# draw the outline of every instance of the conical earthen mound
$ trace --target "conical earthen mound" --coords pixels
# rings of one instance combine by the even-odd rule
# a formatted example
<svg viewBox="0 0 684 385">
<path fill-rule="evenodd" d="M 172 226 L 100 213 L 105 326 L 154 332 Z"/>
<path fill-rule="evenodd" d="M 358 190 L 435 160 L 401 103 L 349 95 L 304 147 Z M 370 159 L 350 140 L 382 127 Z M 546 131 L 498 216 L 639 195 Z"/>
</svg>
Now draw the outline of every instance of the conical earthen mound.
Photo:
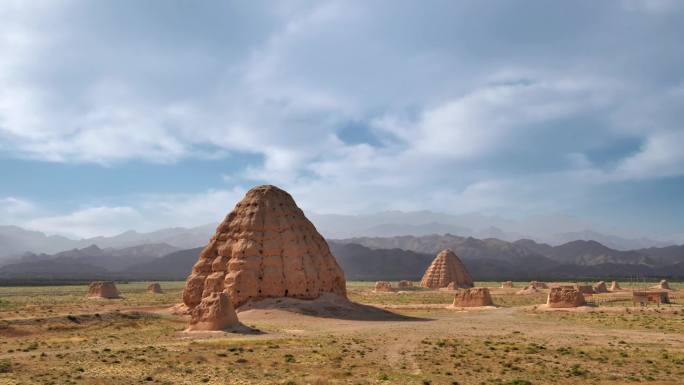
<svg viewBox="0 0 684 385">
<path fill-rule="evenodd" d="M 163 289 L 162 291 L 160 284 L 155 282 L 148 285 L 148 292 L 150 293 L 157 294 L 161 294 L 163 293 Z"/>
<path fill-rule="evenodd" d="M 203 298 L 200 304 L 193 309 L 191 313 L 191 323 L 185 331 L 216 331 L 225 330 L 234 327 L 240 326 L 237 316 L 228 296 L 222 292 L 215 292 Z"/>
<path fill-rule="evenodd" d="M 113 281 L 96 281 L 90 283 L 87 297 L 93 299 L 101 298 L 106 299 L 113 299 L 120 298 L 120 294 Z"/>
<path fill-rule="evenodd" d="M 337 263 L 326 242 L 288 193 L 274 186 L 266 185 L 251 189 L 219 226 L 200 256 L 187 280 L 183 295 L 184 302 L 191 310 L 212 293 L 227 292 L 233 306 L 237 308 L 251 299 L 260 299 L 272 297 L 293 297 L 307 299 L 317 298 L 324 293 L 333 293 L 346 297 L 346 284 L 343 272 Z"/>
<path fill-rule="evenodd" d="M 446 288 L 450 283 L 454 283 L 455 288 L 468 288 L 473 287 L 473 281 L 465 266 L 452 250 L 447 249 L 438 254 L 426 271 L 421 281 L 421 286 L 428 288 Z"/>
</svg>

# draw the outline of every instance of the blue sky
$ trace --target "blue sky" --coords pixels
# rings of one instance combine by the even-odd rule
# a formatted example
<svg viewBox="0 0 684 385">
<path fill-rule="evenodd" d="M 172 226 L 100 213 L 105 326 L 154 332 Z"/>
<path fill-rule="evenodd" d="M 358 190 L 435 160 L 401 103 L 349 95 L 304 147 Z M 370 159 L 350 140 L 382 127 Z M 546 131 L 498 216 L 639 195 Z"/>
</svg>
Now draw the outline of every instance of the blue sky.
<svg viewBox="0 0 684 385">
<path fill-rule="evenodd" d="M 306 211 L 349 214 L 389 210 L 430 210 L 449 213 L 479 212 L 513 218 L 556 213 L 568 213 L 605 226 L 627 228 L 648 235 L 684 234 L 684 126 L 684 3 L 675 0 L 549 1 L 494 2 L 474 1 L 283 1 L 279 2 L 181 1 L 7 1 L 0 3 L 0 199 L 0 222 L 49 232 L 83 236 L 217 222 L 251 186 L 269 182 L 289 190 Z"/>
</svg>

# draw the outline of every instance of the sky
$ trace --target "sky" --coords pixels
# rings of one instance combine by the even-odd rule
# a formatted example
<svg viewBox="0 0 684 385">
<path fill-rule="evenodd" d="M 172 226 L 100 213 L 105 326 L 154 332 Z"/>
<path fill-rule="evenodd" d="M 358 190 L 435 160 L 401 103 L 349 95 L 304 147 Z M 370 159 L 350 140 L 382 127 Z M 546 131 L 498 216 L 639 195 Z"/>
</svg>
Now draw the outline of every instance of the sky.
<svg viewBox="0 0 684 385">
<path fill-rule="evenodd" d="M 514 218 L 555 213 L 571 214 L 602 225 L 631 229 L 647 235 L 684 234 L 684 2 L 674 0 L 550 1 L 234 1 L 39 1 L 7 0 L 0 2 L 0 222 L 46 232 L 79 236 L 110 235 L 129 229 L 144 231 L 171 226 L 192 226 L 220 221 L 251 186 L 268 183 L 288 190 L 306 212 L 354 214 L 391 210 L 428 210 L 447 213 L 479 213 Z"/>
</svg>

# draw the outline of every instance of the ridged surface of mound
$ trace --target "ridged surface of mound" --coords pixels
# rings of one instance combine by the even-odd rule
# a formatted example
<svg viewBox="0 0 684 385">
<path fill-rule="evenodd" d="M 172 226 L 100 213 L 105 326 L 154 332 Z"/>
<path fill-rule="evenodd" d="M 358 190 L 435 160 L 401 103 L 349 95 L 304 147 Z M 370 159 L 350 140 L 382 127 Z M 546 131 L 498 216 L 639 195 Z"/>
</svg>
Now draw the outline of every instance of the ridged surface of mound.
<svg viewBox="0 0 684 385">
<path fill-rule="evenodd" d="M 441 288 L 446 288 L 449 284 L 453 282 L 455 288 L 469 288 L 473 286 L 473 281 L 465 266 L 452 250 L 447 249 L 440 252 L 433 261 L 426 271 L 421 281 L 421 287 L 430 288 L 436 289 Z"/>
<path fill-rule="evenodd" d="M 472 307 L 489 306 L 493 306 L 493 304 L 489 289 L 485 288 L 470 288 L 468 289 L 460 289 L 456 292 L 453 303 L 453 307 Z"/>
<path fill-rule="evenodd" d="M 95 299 L 95 298 L 114 299 L 120 297 L 120 293 L 112 281 L 97 281 L 93 282 L 89 285 L 89 289 L 87 297 Z"/>
<path fill-rule="evenodd" d="M 290 297 L 313 299 L 325 293 L 333 293 L 346 298 L 346 284 L 344 274 L 331 253 L 327 243 L 288 193 L 274 186 L 266 185 L 251 189 L 219 226 L 200 256 L 187 280 L 183 295 L 184 302 L 190 310 L 212 293 L 223 292 L 227 293 L 234 307 L 237 308 L 251 299 Z"/>
<path fill-rule="evenodd" d="M 203 298 L 200 304 L 191 311 L 191 322 L 186 331 L 217 331 L 229 329 L 240 325 L 235 311 L 228 296 L 222 292 L 214 292 Z"/>
<path fill-rule="evenodd" d="M 547 304 L 549 308 L 571 308 L 585 305 L 586 303 L 583 294 L 578 290 L 574 288 L 564 287 L 552 287 L 548 295 Z"/>
</svg>

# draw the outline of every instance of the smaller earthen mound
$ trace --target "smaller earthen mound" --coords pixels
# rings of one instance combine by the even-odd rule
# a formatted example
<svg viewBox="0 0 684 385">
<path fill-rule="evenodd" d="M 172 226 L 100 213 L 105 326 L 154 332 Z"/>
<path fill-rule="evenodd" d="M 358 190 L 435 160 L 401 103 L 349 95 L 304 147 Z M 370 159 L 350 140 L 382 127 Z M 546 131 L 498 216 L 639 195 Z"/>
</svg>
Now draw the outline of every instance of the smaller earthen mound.
<svg viewBox="0 0 684 385">
<path fill-rule="evenodd" d="M 610 288 L 610 291 L 617 291 L 621 290 L 621 288 L 618 283 L 617 281 L 612 281 Z"/>
<path fill-rule="evenodd" d="M 560 287 L 555 287 L 550 290 L 547 301 L 548 308 L 572 308 L 586 305 L 586 303 L 583 294 L 578 290 L 574 288 Z"/>
<path fill-rule="evenodd" d="M 446 290 L 457 290 L 458 288 L 458 287 L 455 282 L 451 282 L 447 285 Z"/>
<path fill-rule="evenodd" d="M 413 283 L 410 281 L 406 280 L 402 280 L 398 282 L 398 288 L 401 289 L 408 289 L 413 287 Z"/>
<path fill-rule="evenodd" d="M 546 283 L 537 281 L 531 281 L 529 286 L 533 287 L 536 289 L 548 289 L 548 285 Z"/>
<path fill-rule="evenodd" d="M 526 286 L 522 289 L 516 292 L 517 295 L 524 295 L 535 294 L 541 292 L 541 290 L 534 287 L 535 286 L 529 285 L 527 286 Z"/>
<path fill-rule="evenodd" d="M 514 286 L 512 281 L 506 281 L 501 283 L 501 288 L 513 288 Z"/>
<path fill-rule="evenodd" d="M 603 281 L 599 281 L 594 288 L 595 293 L 607 293 L 608 291 L 606 283 Z"/>
<path fill-rule="evenodd" d="M 375 285 L 374 291 L 377 292 L 393 292 L 394 290 L 392 287 L 390 282 L 386 281 L 377 281 Z"/>
<path fill-rule="evenodd" d="M 595 294 L 595 292 L 593 286 L 589 285 L 585 285 L 575 284 L 574 287 L 577 290 L 581 293 L 584 294 Z"/>
<path fill-rule="evenodd" d="M 160 284 L 155 282 L 150 284 L 147 289 L 149 293 L 158 294 L 162 294 L 163 292 L 161 288 Z"/>
<path fill-rule="evenodd" d="M 239 327 L 240 325 L 235 311 L 227 294 L 223 292 L 214 292 L 203 298 L 200 304 L 191 311 L 191 322 L 186 331 L 219 331 Z"/>
<path fill-rule="evenodd" d="M 663 290 L 672 290 L 667 280 L 663 279 L 664 280 L 661 280 L 659 284 L 652 287 L 653 288 Z"/>
<path fill-rule="evenodd" d="M 468 289 L 460 289 L 456 292 L 453 303 L 453 307 L 472 307 L 489 306 L 493 306 L 493 304 L 489 289 L 485 288 L 470 288 Z"/>
<path fill-rule="evenodd" d="M 116 287 L 113 281 L 97 281 L 90 284 L 88 293 L 87 297 L 91 299 L 96 299 L 100 298 L 105 299 L 113 299 L 120 298 L 120 293 Z"/>
</svg>

